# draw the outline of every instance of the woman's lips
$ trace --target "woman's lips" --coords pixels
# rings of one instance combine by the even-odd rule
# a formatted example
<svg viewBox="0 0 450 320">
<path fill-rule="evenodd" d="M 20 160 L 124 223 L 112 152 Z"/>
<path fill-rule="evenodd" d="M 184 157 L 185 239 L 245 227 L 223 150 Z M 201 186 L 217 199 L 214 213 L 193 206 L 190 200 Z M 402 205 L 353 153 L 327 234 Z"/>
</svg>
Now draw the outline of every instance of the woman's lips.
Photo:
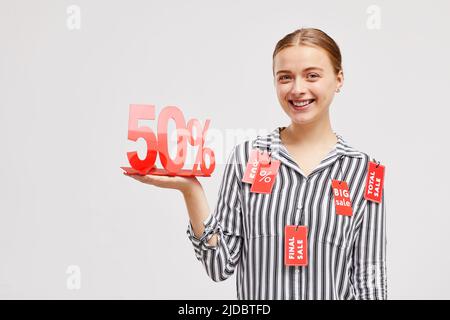
<svg viewBox="0 0 450 320">
<path fill-rule="evenodd" d="M 298 111 L 301 111 L 305 110 L 310 109 L 310 108 L 315 101 L 315 100 L 316 99 L 312 100 L 313 101 L 303 106 L 296 106 L 290 101 L 289 100 L 289 104 L 294 110 Z"/>
</svg>

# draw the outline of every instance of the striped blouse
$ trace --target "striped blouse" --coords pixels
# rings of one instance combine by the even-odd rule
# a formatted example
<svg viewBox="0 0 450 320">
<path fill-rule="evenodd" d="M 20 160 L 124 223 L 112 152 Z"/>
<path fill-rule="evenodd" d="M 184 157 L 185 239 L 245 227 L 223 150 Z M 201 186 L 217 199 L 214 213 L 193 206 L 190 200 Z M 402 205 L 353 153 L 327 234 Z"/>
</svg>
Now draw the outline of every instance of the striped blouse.
<svg viewBox="0 0 450 320">
<path fill-rule="evenodd" d="M 188 237 L 192 243 L 196 257 L 203 265 L 208 276 L 215 281 L 224 281 L 236 272 L 237 299 L 348 299 L 387 299 L 385 206 L 384 189 L 380 204 L 364 199 L 364 193 L 368 164 L 371 159 L 366 153 L 358 151 L 347 144 L 340 134 L 335 133 L 338 139 L 337 143 L 314 170 L 306 177 L 280 140 L 280 131 L 285 127 L 278 127 L 267 135 L 235 145 L 227 161 L 215 209 L 204 222 L 205 230 L 199 239 L 195 236 L 190 221 L 187 230 Z M 273 158 L 281 161 L 271 194 L 250 193 L 251 184 L 241 182 L 252 147 L 270 151 Z M 284 266 L 284 231 L 285 225 L 306 225 L 308 229 L 308 266 Z M 345 180 L 348 185 L 353 212 L 352 216 L 336 215 L 331 184 L 332 179 Z M 215 247 L 207 243 L 214 233 L 218 233 L 218 242 Z"/>
</svg>

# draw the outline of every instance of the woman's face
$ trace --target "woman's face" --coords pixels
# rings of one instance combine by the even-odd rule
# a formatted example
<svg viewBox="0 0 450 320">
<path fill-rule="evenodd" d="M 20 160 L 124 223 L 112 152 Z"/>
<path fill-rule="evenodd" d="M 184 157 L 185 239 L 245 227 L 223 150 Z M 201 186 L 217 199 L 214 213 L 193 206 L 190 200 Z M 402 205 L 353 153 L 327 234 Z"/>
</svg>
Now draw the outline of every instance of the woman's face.
<svg viewBox="0 0 450 320">
<path fill-rule="evenodd" d="M 330 60 L 325 50 L 321 48 L 310 46 L 302 45 L 298 46 L 288 47 L 278 52 L 274 59 L 274 81 L 278 99 L 283 109 L 291 119 L 293 123 L 300 124 L 311 123 L 319 120 L 328 117 L 329 106 L 334 96 L 335 91 L 343 85 L 343 75 L 341 70 L 338 75 L 335 74 Z M 305 102 L 310 104 L 303 106 L 297 104 Z M 309 102 L 313 99 L 312 103 Z"/>
</svg>

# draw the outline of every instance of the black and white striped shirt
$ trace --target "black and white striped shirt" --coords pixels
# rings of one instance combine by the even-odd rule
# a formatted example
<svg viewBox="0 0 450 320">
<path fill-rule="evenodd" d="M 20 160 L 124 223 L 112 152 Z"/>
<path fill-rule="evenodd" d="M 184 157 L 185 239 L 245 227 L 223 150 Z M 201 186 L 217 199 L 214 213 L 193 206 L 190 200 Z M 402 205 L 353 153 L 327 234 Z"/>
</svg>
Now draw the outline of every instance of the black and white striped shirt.
<svg viewBox="0 0 450 320">
<path fill-rule="evenodd" d="M 306 177 L 280 140 L 280 128 L 276 128 L 268 135 L 236 145 L 227 160 L 215 210 L 204 222 L 205 230 L 199 240 L 193 233 L 192 225 L 188 223 L 187 234 L 193 245 L 196 257 L 203 264 L 209 277 L 216 281 L 224 281 L 236 271 L 237 299 L 387 299 L 385 203 L 383 190 L 381 203 L 365 200 L 364 193 L 368 164 L 371 159 L 366 153 L 358 151 L 347 144 L 340 134 L 335 133 L 338 139 L 336 145 L 312 172 Z M 241 182 L 252 147 L 271 151 L 273 158 L 281 161 L 271 194 L 251 193 L 249 184 Z M 284 266 L 284 225 L 299 225 L 300 221 L 308 227 L 308 266 Z M 352 216 L 339 215 L 335 213 L 331 183 L 332 179 L 344 180 L 348 184 L 353 212 Z M 219 234 L 217 246 L 207 244 L 214 232 Z"/>
</svg>

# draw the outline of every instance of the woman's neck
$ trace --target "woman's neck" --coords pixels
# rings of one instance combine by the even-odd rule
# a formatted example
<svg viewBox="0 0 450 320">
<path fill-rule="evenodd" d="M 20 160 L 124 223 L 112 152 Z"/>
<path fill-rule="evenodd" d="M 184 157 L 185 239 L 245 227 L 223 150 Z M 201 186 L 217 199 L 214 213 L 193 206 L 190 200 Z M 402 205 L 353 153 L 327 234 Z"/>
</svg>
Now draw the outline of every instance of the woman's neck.
<svg viewBox="0 0 450 320">
<path fill-rule="evenodd" d="M 307 148 L 312 147 L 317 148 L 324 147 L 328 147 L 335 144 L 337 142 L 337 138 L 331 127 L 330 121 L 325 121 L 319 124 L 317 123 L 304 124 L 300 125 L 298 124 L 292 123 L 282 131 L 282 140 L 284 144 L 292 146 L 301 148 L 305 147 Z"/>
</svg>

